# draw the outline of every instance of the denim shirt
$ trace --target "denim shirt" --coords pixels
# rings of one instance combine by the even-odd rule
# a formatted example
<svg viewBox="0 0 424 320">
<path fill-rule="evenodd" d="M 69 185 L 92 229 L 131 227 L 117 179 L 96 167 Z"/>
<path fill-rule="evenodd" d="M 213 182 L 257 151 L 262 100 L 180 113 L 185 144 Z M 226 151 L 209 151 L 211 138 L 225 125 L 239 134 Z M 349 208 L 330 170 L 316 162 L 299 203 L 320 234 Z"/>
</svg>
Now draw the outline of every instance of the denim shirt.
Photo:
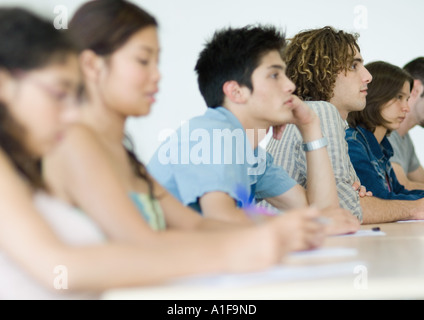
<svg viewBox="0 0 424 320">
<path fill-rule="evenodd" d="M 393 149 L 387 137 L 384 137 L 380 145 L 372 132 L 360 126 L 354 128 L 350 128 L 346 130 L 346 140 L 348 144 L 348 151 L 351 161 L 360 180 L 362 185 L 366 187 L 368 191 L 372 191 L 374 196 L 384 199 L 411 200 L 415 200 L 424 197 L 424 190 L 407 190 L 399 183 L 389 160 L 393 155 Z"/>
</svg>

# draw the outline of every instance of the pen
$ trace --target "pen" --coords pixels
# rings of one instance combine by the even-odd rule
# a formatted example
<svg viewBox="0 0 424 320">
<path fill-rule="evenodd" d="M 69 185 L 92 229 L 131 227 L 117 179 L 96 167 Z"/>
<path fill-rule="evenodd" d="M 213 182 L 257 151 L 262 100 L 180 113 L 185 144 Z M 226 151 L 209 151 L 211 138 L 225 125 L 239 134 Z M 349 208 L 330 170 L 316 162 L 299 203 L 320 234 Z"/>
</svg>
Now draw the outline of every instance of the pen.
<svg viewBox="0 0 424 320">
<path fill-rule="evenodd" d="M 241 203 L 241 207 L 249 217 L 255 220 L 262 216 L 267 216 L 269 217 L 274 216 L 279 213 L 263 207 L 259 207 L 254 205 L 254 201 L 249 201 L 249 196 L 245 189 L 239 185 L 236 189 L 236 193 L 238 198 Z M 314 219 L 318 224 L 327 225 L 331 223 L 331 219 L 321 216 Z"/>
<path fill-rule="evenodd" d="M 277 212 L 273 212 L 273 211 L 263 207 L 259 207 L 255 205 L 255 201 L 254 200 L 250 200 L 249 194 L 248 193 L 244 187 L 240 185 L 238 185 L 236 189 L 236 194 L 238 199 L 241 204 L 241 209 L 243 209 L 247 215 L 251 218 L 262 216 L 275 216 Z"/>
</svg>

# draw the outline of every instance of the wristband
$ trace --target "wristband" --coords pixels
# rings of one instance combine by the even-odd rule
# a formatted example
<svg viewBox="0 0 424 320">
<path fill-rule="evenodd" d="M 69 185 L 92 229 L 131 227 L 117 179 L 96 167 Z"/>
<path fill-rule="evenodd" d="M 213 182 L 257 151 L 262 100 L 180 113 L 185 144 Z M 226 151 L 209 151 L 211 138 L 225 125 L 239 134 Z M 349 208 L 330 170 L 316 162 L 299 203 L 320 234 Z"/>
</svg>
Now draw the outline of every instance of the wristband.
<svg viewBox="0 0 424 320">
<path fill-rule="evenodd" d="M 324 137 L 307 143 L 303 143 L 302 145 L 305 152 L 312 151 L 325 147 L 328 145 L 328 141 L 326 137 Z"/>
</svg>

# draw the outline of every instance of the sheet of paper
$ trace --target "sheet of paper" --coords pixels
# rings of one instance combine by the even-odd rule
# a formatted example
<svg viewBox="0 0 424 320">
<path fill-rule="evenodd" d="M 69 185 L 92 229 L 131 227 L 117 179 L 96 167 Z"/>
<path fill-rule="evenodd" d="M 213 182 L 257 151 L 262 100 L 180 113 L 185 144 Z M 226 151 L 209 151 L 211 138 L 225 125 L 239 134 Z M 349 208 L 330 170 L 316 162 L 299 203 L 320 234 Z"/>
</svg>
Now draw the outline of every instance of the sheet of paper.
<svg viewBox="0 0 424 320">
<path fill-rule="evenodd" d="M 402 220 L 400 221 L 396 221 L 396 223 L 403 223 L 407 222 L 414 223 L 419 223 L 424 222 L 424 220 Z"/>
<path fill-rule="evenodd" d="M 198 276 L 183 278 L 172 282 L 171 285 L 205 286 L 234 287 L 239 287 L 272 283 L 299 280 L 306 280 L 315 279 L 345 275 L 352 275 L 352 279 L 355 275 L 355 271 L 358 266 L 366 266 L 366 263 L 360 260 L 347 262 L 323 264 L 311 266 L 280 266 L 271 268 L 264 271 L 258 272 L 239 274 L 226 274 L 206 276 Z"/>
<path fill-rule="evenodd" d="M 321 258 L 342 257 L 353 256 L 357 255 L 357 249 L 352 248 L 338 247 L 331 247 L 329 248 L 320 248 L 312 250 L 303 251 L 295 252 L 290 254 L 290 257 L 301 258 Z"/>
<path fill-rule="evenodd" d="M 365 230 L 359 230 L 356 232 L 351 234 L 337 235 L 334 237 L 355 237 L 372 236 L 385 236 L 386 234 L 386 233 L 380 230 L 381 231 Z"/>
</svg>

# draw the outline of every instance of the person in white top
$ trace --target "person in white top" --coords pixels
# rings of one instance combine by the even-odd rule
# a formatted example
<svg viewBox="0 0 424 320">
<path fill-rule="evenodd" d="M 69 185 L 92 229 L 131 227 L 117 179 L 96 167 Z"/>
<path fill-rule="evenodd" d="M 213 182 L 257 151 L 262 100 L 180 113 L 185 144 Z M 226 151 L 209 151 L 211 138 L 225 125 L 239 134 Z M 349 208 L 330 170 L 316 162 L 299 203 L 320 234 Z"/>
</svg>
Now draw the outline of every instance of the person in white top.
<svg viewBox="0 0 424 320">
<path fill-rule="evenodd" d="M 243 272 L 263 269 L 279 263 L 291 247 L 287 243 L 287 221 L 292 221 L 300 231 L 297 246 L 314 247 L 320 245 L 325 237 L 321 226 L 314 220 L 319 212 L 314 209 L 300 209 L 289 215 L 256 225 L 229 227 L 225 230 L 203 232 L 170 230 L 149 233 L 144 242 L 137 243 L 108 237 L 101 226 L 82 212 L 69 204 L 52 198 L 42 178 L 41 158 L 53 151 L 66 135 L 66 125 L 76 119 L 75 99 L 80 85 L 80 77 L 77 51 L 64 34 L 54 28 L 52 22 L 43 19 L 24 9 L 14 8 L 0 8 L 0 52 L 0 299 L 47 299 L 95 297 L 105 290 L 119 287 L 147 285 L 169 280 L 186 275 L 223 272 Z"/>
</svg>

